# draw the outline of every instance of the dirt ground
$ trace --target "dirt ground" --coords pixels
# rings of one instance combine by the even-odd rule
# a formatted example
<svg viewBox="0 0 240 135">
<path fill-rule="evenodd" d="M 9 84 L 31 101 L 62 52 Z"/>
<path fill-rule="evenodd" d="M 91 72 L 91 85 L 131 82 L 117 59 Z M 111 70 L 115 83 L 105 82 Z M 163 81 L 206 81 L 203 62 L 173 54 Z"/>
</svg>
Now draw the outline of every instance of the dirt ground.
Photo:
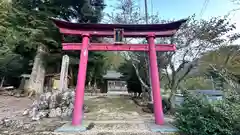
<svg viewBox="0 0 240 135">
<path fill-rule="evenodd" d="M 138 134 L 138 132 L 142 134 L 145 133 L 149 135 L 152 134 L 149 129 L 144 122 L 149 121 L 153 121 L 153 116 L 150 114 L 143 113 L 139 107 L 135 105 L 133 101 L 128 96 L 110 97 L 91 97 L 87 96 L 89 97 L 85 97 L 85 103 L 89 108 L 90 112 L 84 114 L 84 125 L 87 125 L 92 122 L 96 125 L 92 129 L 80 134 L 91 134 L 102 135 L 107 134 L 109 135 L 115 133 L 121 133 L 123 132 L 127 134 L 130 133 L 134 133 Z M 27 108 L 31 105 L 33 101 L 27 98 L 18 98 L 7 96 L 0 96 L 0 119 L 6 117 L 12 117 L 15 121 L 9 122 L 11 123 L 9 127 L 0 127 L 0 134 L 11 134 L 9 133 L 16 134 L 39 134 L 45 132 L 49 135 L 56 129 L 62 125 L 67 124 L 71 122 L 71 117 L 65 118 L 46 118 L 39 121 L 31 121 L 31 119 L 27 117 L 23 117 L 22 114 L 23 110 Z"/>
<path fill-rule="evenodd" d="M 5 118 L 3 117 L 13 118 L 11 117 L 21 116 L 23 111 L 31 105 L 33 101 L 28 98 L 18 98 L 11 96 L 6 96 L 0 95 L 0 119 Z"/>
</svg>

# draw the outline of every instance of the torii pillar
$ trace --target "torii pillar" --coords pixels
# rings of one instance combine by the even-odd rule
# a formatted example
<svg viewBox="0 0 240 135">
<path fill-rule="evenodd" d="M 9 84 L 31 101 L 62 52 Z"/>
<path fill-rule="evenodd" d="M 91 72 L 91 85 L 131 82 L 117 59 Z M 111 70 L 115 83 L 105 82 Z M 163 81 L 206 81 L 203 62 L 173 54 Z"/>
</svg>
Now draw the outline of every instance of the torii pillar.
<svg viewBox="0 0 240 135">
<path fill-rule="evenodd" d="M 164 123 L 164 117 L 162 107 L 162 99 L 160 89 L 159 73 L 158 68 L 157 62 L 156 47 L 154 42 L 155 34 L 153 33 L 148 35 L 147 40 L 149 45 L 149 49 L 150 69 L 150 73 L 152 88 L 153 97 L 154 109 L 155 123 L 159 125 L 165 124 Z"/>
<path fill-rule="evenodd" d="M 89 34 L 83 34 L 82 37 L 82 47 L 80 55 L 79 68 L 78 73 L 77 88 L 76 86 L 75 96 L 74 109 L 73 114 L 72 125 L 77 125 L 82 124 L 83 111 L 84 97 L 85 81 L 87 68 L 88 56 L 88 50 L 89 38 Z"/>
</svg>

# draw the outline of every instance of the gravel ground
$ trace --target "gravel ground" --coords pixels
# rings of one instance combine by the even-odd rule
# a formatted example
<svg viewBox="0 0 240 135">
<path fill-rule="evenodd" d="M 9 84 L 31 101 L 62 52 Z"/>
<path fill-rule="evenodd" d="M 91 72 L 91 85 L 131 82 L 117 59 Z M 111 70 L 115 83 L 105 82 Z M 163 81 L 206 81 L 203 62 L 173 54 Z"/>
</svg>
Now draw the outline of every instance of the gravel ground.
<svg viewBox="0 0 240 135">
<path fill-rule="evenodd" d="M 89 108 L 91 112 L 84 114 L 84 121 L 86 124 L 92 122 L 96 125 L 90 130 L 83 133 L 77 133 L 77 135 L 85 135 L 89 134 L 94 135 L 130 135 L 158 135 L 161 133 L 152 133 L 143 121 L 152 121 L 153 119 L 152 114 L 143 114 L 140 108 L 136 106 L 130 98 L 125 96 L 117 98 L 116 97 L 112 98 L 108 96 L 106 97 L 92 97 L 85 98 L 85 103 Z M 19 98 L 3 96 L 0 95 L 0 119 L 7 117 L 12 117 L 8 120 L 9 126 L 0 126 L 0 135 L 16 134 L 22 135 L 26 134 L 33 135 L 50 135 L 54 134 L 58 135 L 72 135 L 69 133 L 53 133 L 54 130 L 63 125 L 71 122 L 71 117 L 61 118 L 46 118 L 39 121 L 31 121 L 31 118 L 21 116 L 24 109 L 28 108 L 32 104 L 32 100 L 25 98 Z"/>
</svg>

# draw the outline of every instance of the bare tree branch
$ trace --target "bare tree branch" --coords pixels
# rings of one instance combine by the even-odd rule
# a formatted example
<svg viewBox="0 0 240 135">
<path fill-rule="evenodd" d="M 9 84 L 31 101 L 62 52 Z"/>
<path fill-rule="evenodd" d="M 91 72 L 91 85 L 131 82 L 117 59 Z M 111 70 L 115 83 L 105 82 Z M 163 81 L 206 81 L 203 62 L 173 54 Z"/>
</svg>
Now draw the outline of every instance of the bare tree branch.
<svg viewBox="0 0 240 135">
<path fill-rule="evenodd" d="M 139 73 L 138 69 L 135 65 L 135 64 L 132 63 L 133 67 L 134 67 L 138 78 L 142 85 L 143 85 L 149 92 L 150 88 L 147 84 L 146 86 L 146 82 L 145 84 L 144 82 L 140 76 Z"/>
<path fill-rule="evenodd" d="M 122 52 L 121 54 L 123 55 L 126 60 L 131 60 L 131 63 L 135 70 L 137 76 L 142 85 L 145 89 L 150 90 L 150 88 L 142 79 L 139 73 L 139 71 L 137 67 L 134 63 L 134 61 L 132 61 L 133 59 L 134 58 L 130 57 L 128 52 Z"/>
</svg>

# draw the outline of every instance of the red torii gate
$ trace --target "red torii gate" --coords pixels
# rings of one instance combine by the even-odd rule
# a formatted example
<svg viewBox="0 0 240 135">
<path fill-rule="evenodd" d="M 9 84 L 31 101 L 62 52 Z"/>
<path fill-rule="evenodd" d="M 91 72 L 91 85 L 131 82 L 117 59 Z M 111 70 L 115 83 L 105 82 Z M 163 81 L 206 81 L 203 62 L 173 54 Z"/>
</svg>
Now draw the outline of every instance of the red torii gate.
<svg viewBox="0 0 240 135">
<path fill-rule="evenodd" d="M 164 119 L 162 107 L 162 100 L 160 90 L 159 73 L 157 64 L 157 60 L 156 51 L 175 51 L 176 49 L 175 45 L 171 44 L 154 44 L 154 37 L 170 37 L 174 35 L 182 24 L 186 22 L 186 20 L 181 20 L 166 24 L 142 24 L 136 25 L 114 24 L 85 24 L 73 23 L 51 18 L 60 31 L 60 33 L 67 35 L 76 35 L 82 37 L 82 43 L 62 43 L 63 50 L 80 50 L 80 60 L 79 64 L 77 85 L 75 94 L 74 113 L 73 111 L 72 125 L 74 126 L 81 125 L 82 123 L 84 95 L 85 81 L 87 65 L 89 51 L 148 51 L 150 60 L 150 72 L 152 88 L 154 106 L 154 110 L 155 122 L 158 126 L 164 124 Z M 120 38 L 126 37 L 130 37 L 137 38 L 135 37 L 147 38 L 148 44 L 132 44 L 116 43 L 112 44 L 108 43 L 89 43 L 90 36 L 101 37 L 116 37 L 116 31 L 118 31 L 122 34 Z"/>
</svg>

